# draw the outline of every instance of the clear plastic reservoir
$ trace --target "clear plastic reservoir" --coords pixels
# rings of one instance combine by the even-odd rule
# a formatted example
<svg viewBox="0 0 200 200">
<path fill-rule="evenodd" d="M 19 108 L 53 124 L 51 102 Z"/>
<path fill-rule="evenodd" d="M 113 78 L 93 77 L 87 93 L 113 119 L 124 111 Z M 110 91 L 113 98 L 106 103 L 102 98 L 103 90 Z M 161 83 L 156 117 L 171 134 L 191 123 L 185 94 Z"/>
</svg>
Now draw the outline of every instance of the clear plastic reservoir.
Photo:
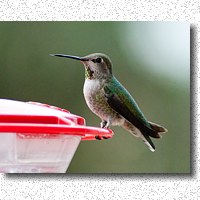
<svg viewBox="0 0 200 200">
<path fill-rule="evenodd" d="M 80 142 L 81 138 L 80 136 L 65 135 L 53 134 L 37 134 L 33 135 L 11 133 L 0 133 L 0 141 L 4 141 L 0 148 L 0 172 L 5 173 L 62 173 L 66 171 L 69 165 Z"/>
</svg>

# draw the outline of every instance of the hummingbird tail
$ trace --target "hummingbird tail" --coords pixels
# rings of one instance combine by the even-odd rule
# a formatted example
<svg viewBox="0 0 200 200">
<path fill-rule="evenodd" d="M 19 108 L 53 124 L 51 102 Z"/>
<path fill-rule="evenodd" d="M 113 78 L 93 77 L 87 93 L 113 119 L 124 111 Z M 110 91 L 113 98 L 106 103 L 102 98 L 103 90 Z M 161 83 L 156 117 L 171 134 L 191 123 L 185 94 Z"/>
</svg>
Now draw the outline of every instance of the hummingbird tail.
<svg viewBox="0 0 200 200">
<path fill-rule="evenodd" d="M 143 140 L 143 141 L 148 147 L 150 151 L 154 152 L 155 150 L 155 146 L 154 145 L 152 146 L 147 140 Z"/>
<path fill-rule="evenodd" d="M 149 134 L 148 136 L 147 133 L 143 133 L 137 128 L 132 124 L 129 121 L 125 120 L 124 124 L 121 126 L 128 131 L 133 135 L 142 139 L 144 143 L 148 146 L 151 151 L 154 152 L 155 150 L 155 146 L 150 138 Z"/>
<path fill-rule="evenodd" d="M 162 126 L 149 121 L 149 125 L 150 124 L 152 129 L 154 130 L 158 137 L 156 138 L 160 138 L 163 136 L 161 134 L 168 132 L 168 130 Z"/>
<path fill-rule="evenodd" d="M 155 150 L 155 146 L 148 135 L 145 135 L 141 134 L 143 135 L 142 139 L 144 143 L 148 146 L 151 151 L 154 152 Z"/>
<path fill-rule="evenodd" d="M 152 136 L 152 132 L 151 130 L 151 134 L 148 135 L 144 134 L 143 135 L 145 139 L 145 141 L 143 138 L 144 143 L 148 146 L 151 151 L 153 152 L 155 151 L 155 147 L 153 143 L 150 138 L 151 137 L 156 138 L 160 138 L 163 136 L 160 134 L 166 133 L 168 130 L 162 126 L 151 122 L 148 123 L 152 126 L 151 127 L 154 131 L 153 135 Z"/>
</svg>

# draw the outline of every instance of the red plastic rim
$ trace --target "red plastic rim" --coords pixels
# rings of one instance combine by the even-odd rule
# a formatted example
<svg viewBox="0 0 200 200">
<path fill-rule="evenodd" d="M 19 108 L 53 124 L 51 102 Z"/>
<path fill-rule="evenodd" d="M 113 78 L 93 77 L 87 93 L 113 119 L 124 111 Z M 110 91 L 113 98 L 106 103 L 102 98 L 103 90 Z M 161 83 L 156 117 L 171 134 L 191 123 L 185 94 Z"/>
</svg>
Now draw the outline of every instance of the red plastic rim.
<svg viewBox="0 0 200 200">
<path fill-rule="evenodd" d="M 0 132 L 8 133 L 12 132 L 17 133 L 29 134 L 29 135 L 38 133 L 53 134 L 63 134 L 81 136 L 83 140 L 106 139 L 113 137 L 113 132 L 109 129 L 105 129 L 87 126 L 85 126 L 85 119 L 79 116 L 71 114 L 69 111 L 53 106 L 50 106 L 46 104 L 37 103 L 31 102 L 27 103 L 16 101 L 10 100 L 0 99 Z"/>
</svg>

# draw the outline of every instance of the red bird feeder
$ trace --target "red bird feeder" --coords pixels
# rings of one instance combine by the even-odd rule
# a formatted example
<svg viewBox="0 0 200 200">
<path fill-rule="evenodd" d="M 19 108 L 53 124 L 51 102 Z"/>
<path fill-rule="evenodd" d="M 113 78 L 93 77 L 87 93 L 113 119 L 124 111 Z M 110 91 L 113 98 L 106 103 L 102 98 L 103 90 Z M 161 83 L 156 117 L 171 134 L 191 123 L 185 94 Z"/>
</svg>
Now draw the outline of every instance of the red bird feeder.
<svg viewBox="0 0 200 200">
<path fill-rule="evenodd" d="M 10 100 L 0 99 L 0 172 L 3 173 L 65 173 L 68 167 L 81 140 L 90 140 L 111 138 L 113 134 L 112 130 L 85 126 L 85 119 L 79 116 L 71 114 L 69 111 L 56 107 L 34 102 L 23 102 Z"/>
</svg>

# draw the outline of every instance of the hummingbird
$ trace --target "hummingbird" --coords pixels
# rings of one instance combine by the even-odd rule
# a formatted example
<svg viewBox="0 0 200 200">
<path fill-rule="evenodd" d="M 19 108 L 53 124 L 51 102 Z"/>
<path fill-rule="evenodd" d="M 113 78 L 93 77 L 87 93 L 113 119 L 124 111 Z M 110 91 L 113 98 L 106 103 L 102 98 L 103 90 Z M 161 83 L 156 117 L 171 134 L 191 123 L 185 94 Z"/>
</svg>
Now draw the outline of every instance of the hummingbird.
<svg viewBox="0 0 200 200">
<path fill-rule="evenodd" d="M 161 134 L 167 132 L 167 129 L 160 125 L 151 122 L 147 120 L 142 112 L 136 102 L 131 95 L 119 81 L 114 77 L 112 69 L 112 63 L 110 58 L 106 55 L 102 53 L 94 53 L 83 57 L 61 54 L 49 54 L 52 56 L 56 56 L 60 57 L 73 59 L 78 60 L 84 65 L 85 69 L 85 80 L 83 90 L 84 97 L 87 105 L 93 113 L 97 115 L 101 120 L 100 124 L 101 128 L 108 128 L 112 125 L 113 126 L 120 126 L 135 136 L 142 139 L 142 140 L 149 148 L 153 153 L 155 150 L 155 146 L 152 141 L 150 137 L 155 138 L 161 138 Z M 102 139 L 101 137 L 96 139 Z"/>
</svg>

